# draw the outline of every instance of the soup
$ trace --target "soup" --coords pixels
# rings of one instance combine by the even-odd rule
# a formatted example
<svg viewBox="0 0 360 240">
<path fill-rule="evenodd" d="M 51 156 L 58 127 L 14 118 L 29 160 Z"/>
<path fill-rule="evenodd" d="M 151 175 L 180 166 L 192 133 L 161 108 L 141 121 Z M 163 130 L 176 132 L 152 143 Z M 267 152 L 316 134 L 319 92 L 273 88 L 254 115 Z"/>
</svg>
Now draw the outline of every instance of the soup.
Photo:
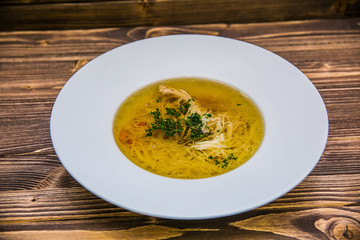
<svg viewBox="0 0 360 240">
<path fill-rule="evenodd" d="M 197 78 L 177 78 L 157 82 L 140 89 L 125 100 L 116 113 L 113 126 L 113 132 L 116 143 L 124 155 L 135 164 L 148 171 L 163 176 L 182 179 L 196 179 L 216 176 L 230 171 L 240 166 L 252 157 L 260 146 L 264 135 L 264 123 L 261 113 L 255 103 L 247 96 L 239 90 L 219 82 Z"/>
</svg>

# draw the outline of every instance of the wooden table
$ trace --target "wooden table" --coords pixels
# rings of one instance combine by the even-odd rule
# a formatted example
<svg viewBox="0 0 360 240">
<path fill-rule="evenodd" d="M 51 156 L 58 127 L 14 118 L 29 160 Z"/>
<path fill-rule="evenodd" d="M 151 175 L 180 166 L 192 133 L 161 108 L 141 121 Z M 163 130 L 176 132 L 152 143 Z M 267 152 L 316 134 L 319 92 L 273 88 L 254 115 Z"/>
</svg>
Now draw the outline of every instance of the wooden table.
<svg viewBox="0 0 360 240">
<path fill-rule="evenodd" d="M 259 239 L 360 239 L 360 19 L 353 18 L 344 20 L 312 20 L 268 23 L 199 25 L 168 27 L 145 27 L 50 31 L 20 31 L 0 32 L 0 239 L 34 239 L 38 240 L 69 239 Z M 119 208 L 93 195 L 77 183 L 66 171 L 56 156 L 50 139 L 49 122 L 52 106 L 57 95 L 70 76 L 82 66 L 100 54 L 118 46 L 140 39 L 177 33 L 191 33 L 217 35 L 238 39 L 255 44 L 278 54 L 291 62 L 306 74 L 318 89 L 325 102 L 328 111 L 330 127 L 327 147 L 318 165 L 304 181 L 289 193 L 271 203 L 249 212 L 219 219 L 192 221 L 169 220 L 141 215 Z"/>
</svg>

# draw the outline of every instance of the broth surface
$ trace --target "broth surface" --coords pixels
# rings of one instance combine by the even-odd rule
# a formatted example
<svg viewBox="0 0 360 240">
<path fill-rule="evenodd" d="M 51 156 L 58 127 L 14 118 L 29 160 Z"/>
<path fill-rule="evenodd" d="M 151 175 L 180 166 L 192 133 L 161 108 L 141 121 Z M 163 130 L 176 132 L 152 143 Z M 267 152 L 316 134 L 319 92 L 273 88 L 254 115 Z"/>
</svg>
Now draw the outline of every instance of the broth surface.
<svg viewBox="0 0 360 240">
<path fill-rule="evenodd" d="M 177 78 L 157 82 L 140 89 L 125 100 L 116 113 L 113 125 L 113 132 L 116 143 L 124 155 L 136 165 L 146 170 L 159 175 L 173 178 L 188 179 L 195 179 L 211 177 L 225 173 L 239 167 L 253 156 L 260 146 L 264 135 L 265 128 L 263 118 L 257 106 L 250 98 L 240 91 L 228 85 L 211 80 L 196 78 Z"/>
</svg>

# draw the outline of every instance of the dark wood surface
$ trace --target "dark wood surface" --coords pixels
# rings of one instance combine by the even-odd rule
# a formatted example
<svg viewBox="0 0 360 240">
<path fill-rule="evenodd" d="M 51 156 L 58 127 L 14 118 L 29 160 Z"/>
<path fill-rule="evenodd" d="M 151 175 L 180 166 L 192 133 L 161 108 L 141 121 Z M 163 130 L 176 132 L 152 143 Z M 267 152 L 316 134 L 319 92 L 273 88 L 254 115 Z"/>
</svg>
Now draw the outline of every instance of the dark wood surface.
<svg viewBox="0 0 360 240">
<path fill-rule="evenodd" d="M 292 20 L 299 20 L 319 18 L 341 18 L 360 15 L 360 0 L 278 0 L 274 1 L 264 0 L 167 0 L 1 0 L 0 5 L 0 31 L 14 30 L 67 29 L 136 26 L 144 25 L 151 26 L 220 23 L 237 23 L 260 22 Z"/>
<path fill-rule="evenodd" d="M 0 33 L 0 239 L 34 239 L 38 240 L 63 239 L 268 239 L 360 239 L 360 18 L 342 20 L 318 20 L 241 24 L 214 24 L 173 27 L 146 27 L 51 31 L 17 31 Z M 79 68 L 98 55 L 118 46 L 143 38 L 180 33 L 194 33 L 225 36 L 252 43 L 274 52 L 288 60 L 305 73 L 318 89 L 326 104 L 330 123 L 327 147 L 317 166 L 305 180 L 289 193 L 271 203 L 246 213 L 218 219 L 195 221 L 181 221 L 156 218 L 137 214 L 117 207 L 95 196 L 79 185 L 65 170 L 58 159 L 52 146 L 49 130 L 49 120 L 54 100 L 64 84 Z"/>
</svg>

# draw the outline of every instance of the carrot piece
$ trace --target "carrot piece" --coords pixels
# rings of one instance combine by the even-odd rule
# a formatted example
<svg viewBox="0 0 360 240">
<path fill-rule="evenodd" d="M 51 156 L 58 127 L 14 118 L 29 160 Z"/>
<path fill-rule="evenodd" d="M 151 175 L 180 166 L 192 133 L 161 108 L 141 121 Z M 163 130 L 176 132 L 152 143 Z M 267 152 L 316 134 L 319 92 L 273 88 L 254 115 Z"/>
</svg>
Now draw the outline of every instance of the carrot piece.
<svg viewBox="0 0 360 240">
<path fill-rule="evenodd" d="M 118 138 L 121 143 L 126 144 L 132 144 L 134 140 L 135 139 L 131 138 L 131 135 L 129 131 L 125 129 L 123 129 L 119 131 L 119 133 Z"/>
</svg>

